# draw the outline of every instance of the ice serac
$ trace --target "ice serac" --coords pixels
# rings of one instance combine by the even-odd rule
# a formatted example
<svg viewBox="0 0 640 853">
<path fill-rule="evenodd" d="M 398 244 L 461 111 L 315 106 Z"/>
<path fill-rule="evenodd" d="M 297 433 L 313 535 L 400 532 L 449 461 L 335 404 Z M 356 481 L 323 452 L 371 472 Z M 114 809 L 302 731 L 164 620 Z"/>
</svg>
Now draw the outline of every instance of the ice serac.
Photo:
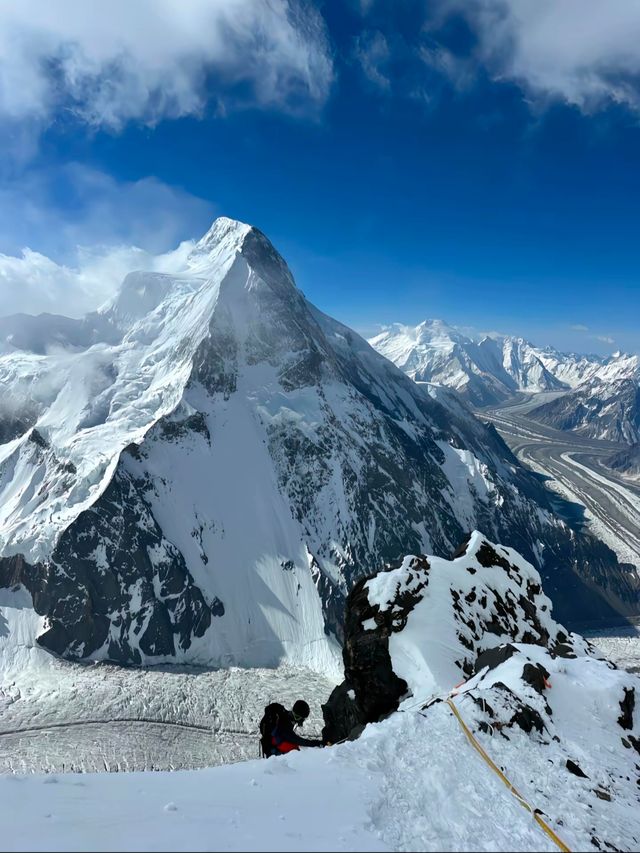
<svg viewBox="0 0 640 853">
<path fill-rule="evenodd" d="M 599 541 L 570 529 L 554 515 L 552 502 L 538 480 L 521 467 L 493 429 L 479 423 L 460 400 L 417 385 L 352 331 L 313 307 L 296 287 L 286 263 L 258 229 L 222 217 L 193 248 L 182 269 L 171 274 L 130 272 L 113 302 L 84 321 L 56 322 L 55 347 L 50 347 L 46 323 L 32 324 L 30 335 L 0 358 L 0 374 L 8 402 L 0 417 L 0 586 L 26 588 L 43 623 L 36 642 L 62 656 L 138 663 L 174 660 L 220 665 L 271 665 L 285 661 L 331 670 L 343 632 L 344 597 L 359 577 L 406 552 L 446 554 L 474 527 L 517 548 L 537 563 L 552 587 L 558 610 L 570 619 L 611 617 L 637 609 L 636 580 Z"/>
</svg>

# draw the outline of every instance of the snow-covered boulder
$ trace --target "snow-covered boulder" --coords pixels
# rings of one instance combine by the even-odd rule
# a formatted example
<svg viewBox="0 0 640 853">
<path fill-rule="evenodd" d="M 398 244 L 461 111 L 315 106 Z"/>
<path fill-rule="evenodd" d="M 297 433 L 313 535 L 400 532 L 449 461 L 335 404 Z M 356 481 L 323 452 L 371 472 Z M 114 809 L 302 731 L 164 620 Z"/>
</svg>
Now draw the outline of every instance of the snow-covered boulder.
<svg viewBox="0 0 640 853">
<path fill-rule="evenodd" d="M 533 643 L 553 651 L 557 649 L 583 653 L 587 645 L 556 623 L 551 616 L 552 603 L 543 592 L 539 573 L 513 549 L 493 544 L 476 530 L 450 560 L 431 556 L 407 556 L 398 564 L 388 565 L 374 577 L 360 580 L 352 590 L 347 603 L 343 656 L 347 689 L 353 691 L 364 723 L 377 720 L 397 708 L 401 700 L 416 702 L 450 689 L 473 674 L 477 659 L 486 651 L 506 643 Z M 336 706 L 340 691 L 329 702 L 333 716 L 342 717 Z"/>
</svg>

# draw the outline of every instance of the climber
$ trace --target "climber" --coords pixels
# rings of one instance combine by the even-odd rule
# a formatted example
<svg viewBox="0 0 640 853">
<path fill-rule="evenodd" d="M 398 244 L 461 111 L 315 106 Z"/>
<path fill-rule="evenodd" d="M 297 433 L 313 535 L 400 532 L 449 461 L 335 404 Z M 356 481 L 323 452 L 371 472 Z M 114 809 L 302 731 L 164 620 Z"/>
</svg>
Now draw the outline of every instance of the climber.
<svg viewBox="0 0 640 853">
<path fill-rule="evenodd" d="M 278 703 L 272 703 L 266 706 L 263 718 L 260 722 L 260 743 L 263 757 L 268 757 L 272 755 L 281 755 L 294 750 L 299 750 L 300 747 L 324 747 L 323 741 L 307 739 L 302 737 L 294 731 L 294 727 L 301 727 L 309 715 L 310 709 L 306 701 L 299 699 L 294 704 L 290 711 Z"/>
</svg>

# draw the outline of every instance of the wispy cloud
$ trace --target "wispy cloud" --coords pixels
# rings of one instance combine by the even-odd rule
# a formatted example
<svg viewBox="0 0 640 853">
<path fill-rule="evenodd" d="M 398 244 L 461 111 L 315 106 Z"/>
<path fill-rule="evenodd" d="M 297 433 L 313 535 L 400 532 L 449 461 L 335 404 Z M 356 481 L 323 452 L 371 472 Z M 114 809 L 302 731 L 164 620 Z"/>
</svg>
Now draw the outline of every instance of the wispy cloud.
<svg viewBox="0 0 640 853">
<path fill-rule="evenodd" d="M 0 190 L 0 250 L 6 254 L 16 254 L 26 247 L 43 252 L 59 260 L 66 261 L 66 254 L 78 245 L 136 245 L 152 253 L 162 252 L 185 236 L 191 236 L 206 228 L 215 214 L 215 208 L 211 203 L 153 177 L 145 177 L 135 181 L 121 181 L 99 170 L 77 163 L 39 170 L 33 169 L 4 182 Z"/>
<path fill-rule="evenodd" d="M 183 257 L 190 244 L 182 242 L 182 248 L 171 252 L 184 238 L 201 236 L 216 213 L 212 204 L 151 177 L 129 182 L 116 180 L 102 172 L 74 163 L 62 168 L 32 173 L 0 190 L 0 274 L 0 314 L 49 312 L 78 316 L 96 308 L 115 291 L 125 274 L 133 269 L 168 270 Z M 63 187 L 65 199 L 71 202 L 62 209 L 56 203 L 56 195 Z"/>
<path fill-rule="evenodd" d="M 358 37 L 356 42 L 355 55 L 366 78 L 380 89 L 386 92 L 390 91 L 391 84 L 385 67 L 390 57 L 390 50 L 385 36 L 379 31 L 366 31 Z"/>
<path fill-rule="evenodd" d="M 232 102 L 230 90 L 241 105 L 250 104 L 296 112 L 316 107 L 326 100 L 334 75 L 325 26 L 316 8 L 304 0 L 197 0 L 181 3 L 170 0 L 55 0 L 22 0 L 0 4 L 0 118 L 15 123 L 32 120 L 44 125 L 63 112 L 73 114 L 91 125 L 118 129 L 130 119 L 152 124 L 164 118 L 202 114 L 210 101 Z"/>
<path fill-rule="evenodd" d="M 534 100 L 558 99 L 588 112 L 616 103 L 622 103 L 635 110 L 640 110 L 640 50 L 640 4 L 635 0 L 618 0 L 614 3 L 604 3 L 599 0 L 495 0 L 440 0 L 433 5 L 439 15 L 454 12 L 463 14 L 478 38 L 476 57 L 496 80 L 515 82 Z"/>
<path fill-rule="evenodd" d="M 615 339 L 610 334 L 591 332 L 590 327 L 583 324 L 573 324 L 569 326 L 571 331 L 577 332 L 583 334 L 588 338 L 592 340 L 596 340 L 602 343 L 614 345 Z"/>
</svg>

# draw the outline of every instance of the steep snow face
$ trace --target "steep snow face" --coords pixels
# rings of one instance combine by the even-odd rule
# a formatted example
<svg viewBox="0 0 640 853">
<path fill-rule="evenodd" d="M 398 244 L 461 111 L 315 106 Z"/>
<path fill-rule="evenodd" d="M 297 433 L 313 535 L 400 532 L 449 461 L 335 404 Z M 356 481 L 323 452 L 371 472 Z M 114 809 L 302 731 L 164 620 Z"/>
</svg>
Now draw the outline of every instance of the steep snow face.
<svg viewBox="0 0 640 853">
<path fill-rule="evenodd" d="M 497 404 L 519 392 L 535 393 L 543 391 L 569 390 L 588 380 L 599 378 L 603 382 L 626 378 L 633 369 L 633 357 L 617 354 L 609 358 L 561 353 L 549 347 L 540 348 L 519 337 L 491 335 L 476 340 L 438 320 L 427 320 L 415 327 L 394 324 L 370 340 L 370 344 L 415 380 L 449 386 L 462 394 L 467 401 L 477 406 Z"/>
<path fill-rule="evenodd" d="M 38 643 L 64 656 L 142 663 L 174 659 L 219 665 L 272 665 L 285 660 L 329 671 L 341 633 L 344 598 L 356 578 L 407 551 L 449 553 L 473 526 L 518 546 L 556 578 L 560 605 L 584 619 L 634 607 L 635 593 L 609 550 L 591 538 L 576 535 L 555 518 L 545 489 L 517 463 L 495 431 L 479 423 L 459 401 L 427 393 L 350 330 L 313 308 L 297 289 L 283 259 L 259 230 L 221 217 L 196 245 L 181 269 L 168 274 L 130 273 L 112 304 L 74 326 L 56 325 L 56 347 L 50 347 L 44 326 L 33 333 L 37 351 L 15 348 L 0 358 L 0 375 L 7 391 L 0 448 L 0 587 L 22 585 L 32 594 L 35 611 L 46 619 Z M 609 604 L 588 587 L 601 585 Z"/>
<path fill-rule="evenodd" d="M 37 431 L 20 435 L 0 448 L 0 550 L 5 555 L 22 553 L 28 561 L 37 561 L 49 555 L 59 533 L 100 497 L 114 473 L 120 452 L 130 443 L 139 443 L 152 425 L 177 407 L 191 373 L 194 354 L 209 328 L 210 317 L 217 300 L 220 283 L 228 274 L 244 231 L 235 228 L 218 241 L 207 279 L 188 269 L 182 277 L 137 273 L 128 275 L 117 298 L 101 317 L 104 325 L 119 331 L 117 344 L 101 341 L 75 352 L 66 347 L 44 356 L 19 351 L 0 358 L 0 380 L 8 392 L 9 403 L 3 420 L 20 418 L 26 423 L 37 422 Z M 200 252 L 191 259 L 190 266 L 197 266 Z"/>
<path fill-rule="evenodd" d="M 638 356 L 620 356 L 616 363 L 606 363 L 590 379 L 586 380 L 570 393 L 534 409 L 531 414 L 533 418 L 562 430 L 572 430 L 584 436 L 632 445 L 640 443 L 640 360 Z"/>
</svg>

